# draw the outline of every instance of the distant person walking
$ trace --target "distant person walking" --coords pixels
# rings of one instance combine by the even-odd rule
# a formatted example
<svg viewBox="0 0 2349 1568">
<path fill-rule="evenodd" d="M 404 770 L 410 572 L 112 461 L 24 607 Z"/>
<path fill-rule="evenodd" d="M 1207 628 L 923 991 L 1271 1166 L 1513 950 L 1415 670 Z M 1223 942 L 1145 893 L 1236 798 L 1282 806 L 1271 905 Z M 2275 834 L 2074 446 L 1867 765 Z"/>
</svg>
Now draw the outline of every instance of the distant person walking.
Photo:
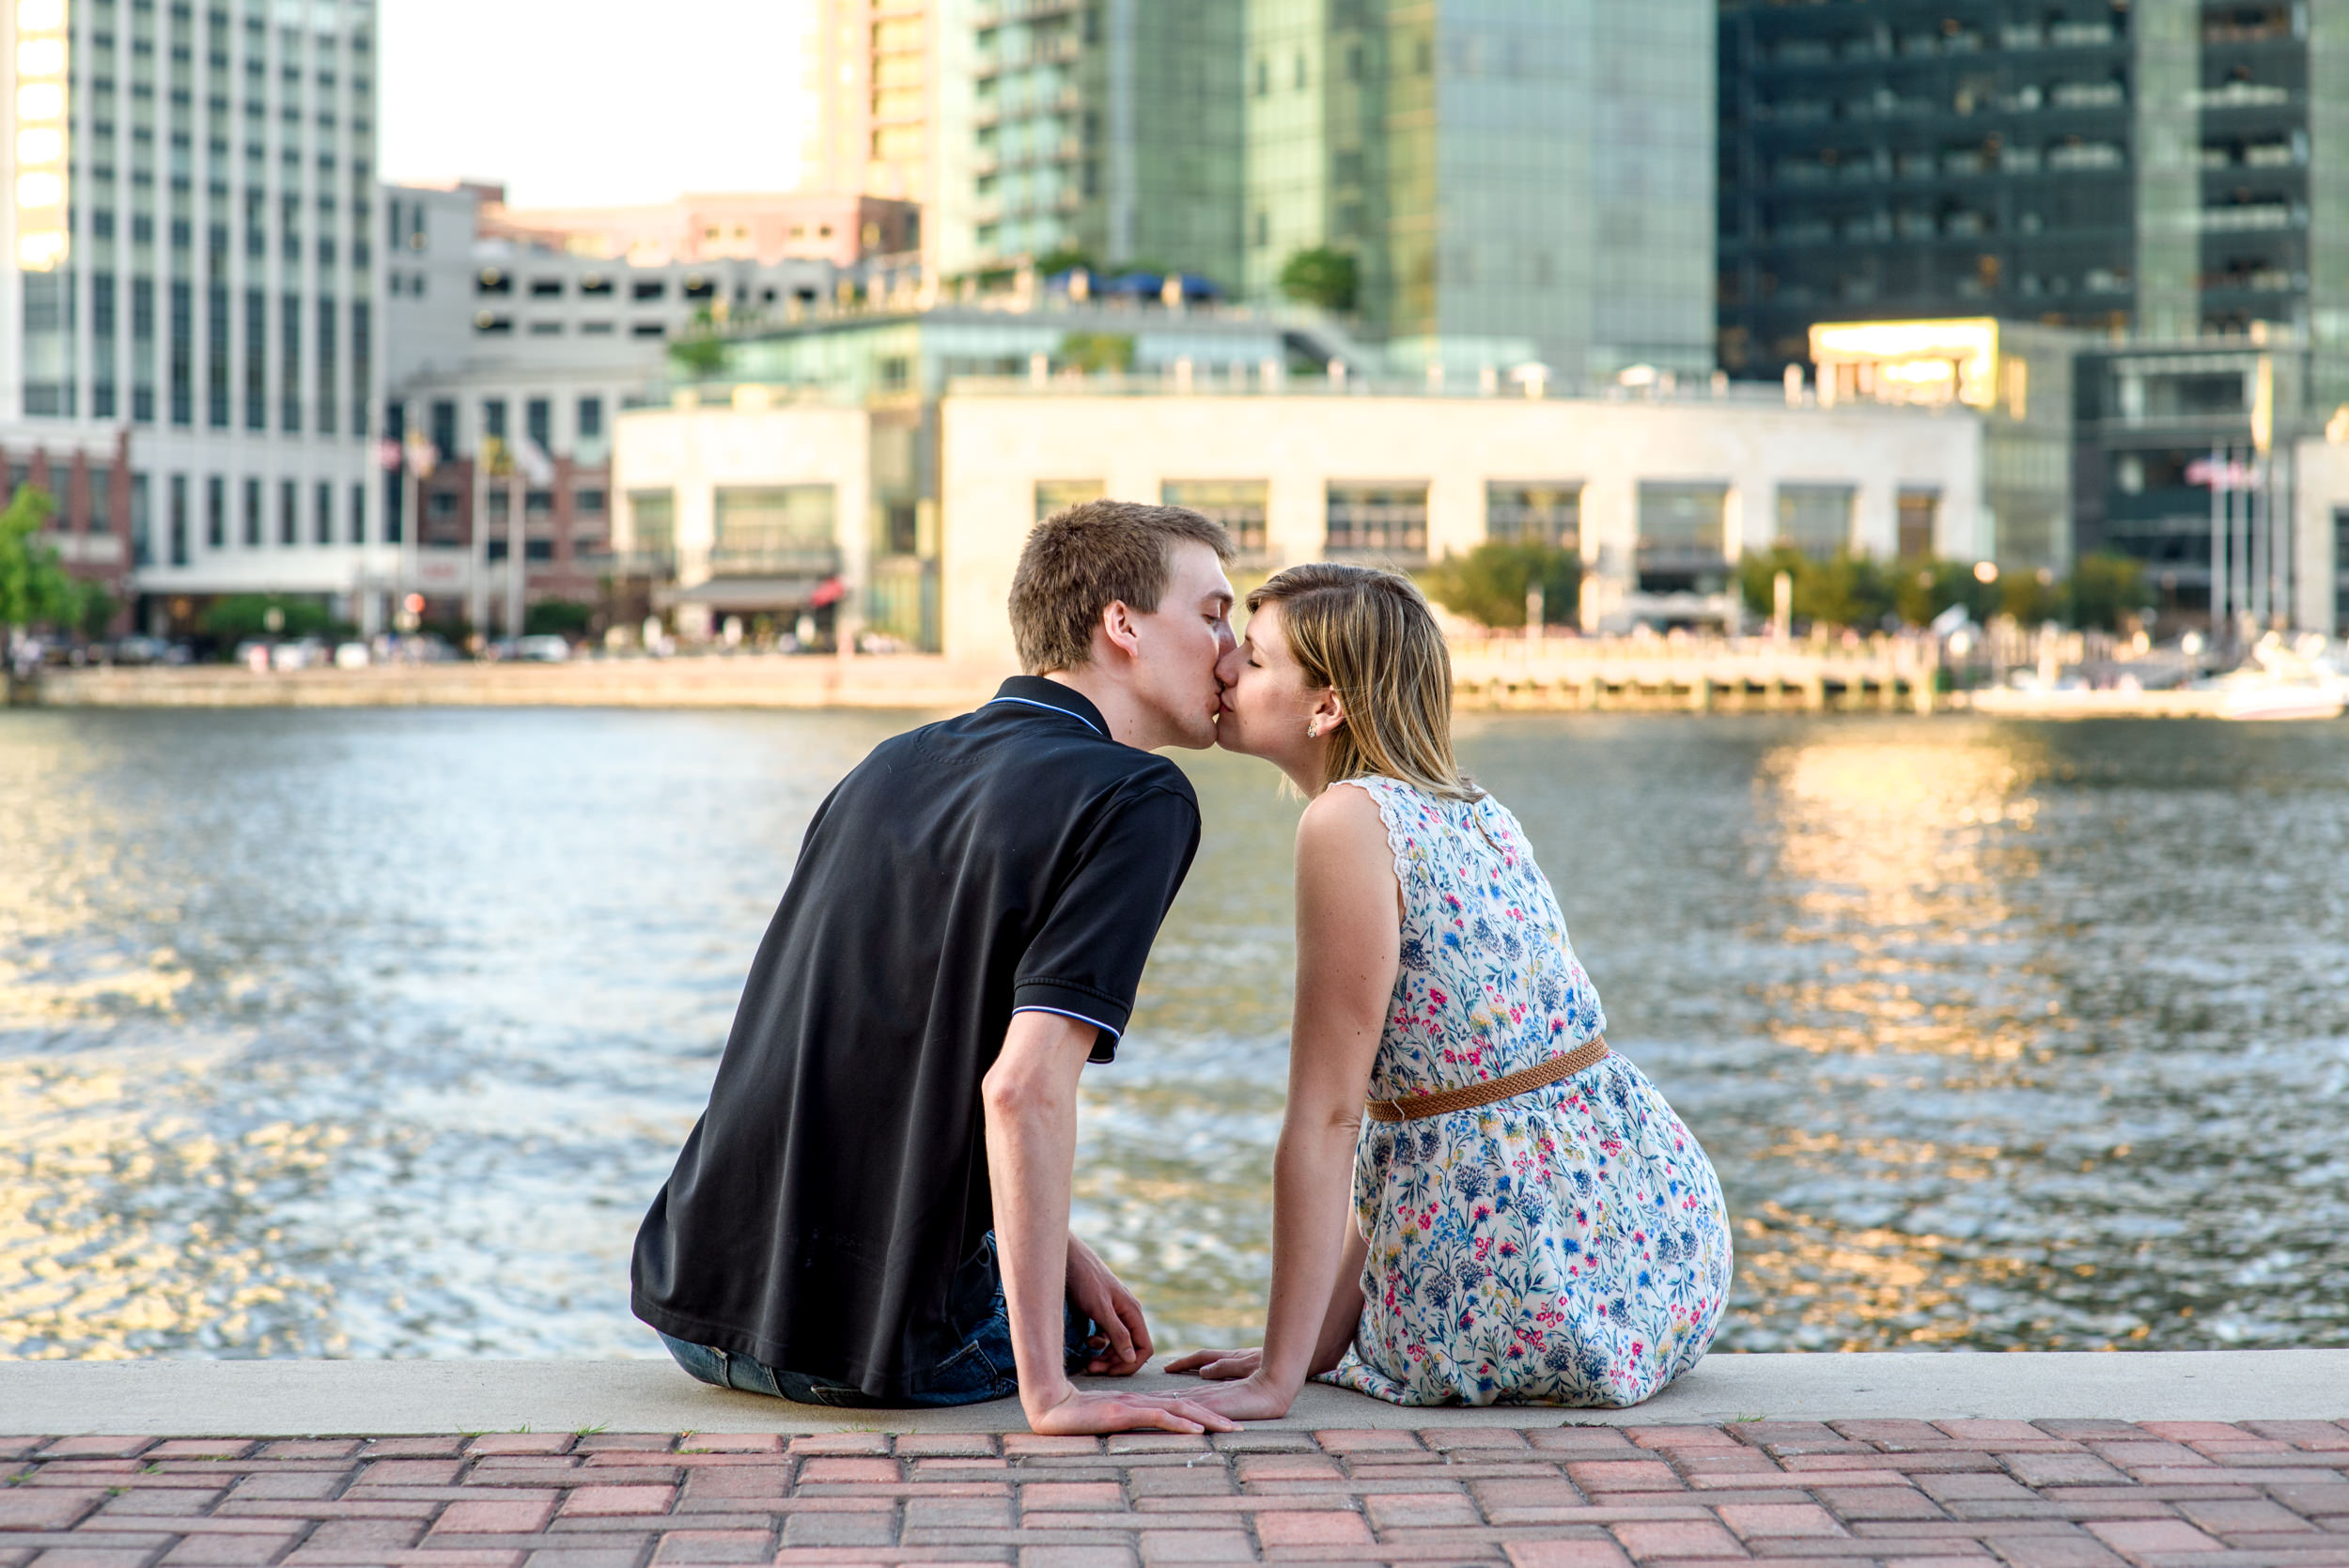
<svg viewBox="0 0 2349 1568">
<path fill-rule="evenodd" d="M 1315 564 L 1280 573 L 1250 596 L 1247 636 L 1227 660 L 1220 745 L 1273 762 L 1308 799 L 1296 842 L 1298 965 L 1288 1102 L 1274 1165 L 1273 1272 L 1263 1350 L 1201 1352 L 1169 1366 L 1227 1382 L 1198 1403 L 1245 1420 L 1283 1415 L 1309 1375 L 1405 1405 L 1520 1404 L 1621 1406 L 1645 1400 L 1702 1358 L 1719 1326 L 1732 1277 L 1732 1245 L 1719 1184 L 1699 1143 L 1639 1068 L 1609 1049 L 1598 995 L 1573 952 L 1557 901 L 1513 815 L 1460 771 L 1453 756 L 1449 655 L 1430 611 L 1408 579 L 1360 567 Z"/>
<path fill-rule="evenodd" d="M 1114 1057 L 1155 934 L 1190 866 L 1201 827 L 1195 797 L 1182 771 L 1152 751 L 1212 745 L 1220 708 L 1219 662 L 1233 645 L 1224 530 L 1182 508 L 1096 501 L 1050 518 L 1032 533 L 1016 569 L 1009 614 L 1024 669 L 981 708 L 884 741 L 817 810 L 780 907 L 754 962 L 708 1103 L 638 1233 L 631 1303 L 688 1373 L 708 1383 L 833 1406 L 937 1406 L 1018 1396 L 1037 1433 L 1230 1429 L 1232 1421 L 1180 1397 L 1078 1391 L 1069 1373 L 1131 1374 L 1154 1349 L 1140 1303 L 1069 1227 L 1078 1075 Z"/>
</svg>

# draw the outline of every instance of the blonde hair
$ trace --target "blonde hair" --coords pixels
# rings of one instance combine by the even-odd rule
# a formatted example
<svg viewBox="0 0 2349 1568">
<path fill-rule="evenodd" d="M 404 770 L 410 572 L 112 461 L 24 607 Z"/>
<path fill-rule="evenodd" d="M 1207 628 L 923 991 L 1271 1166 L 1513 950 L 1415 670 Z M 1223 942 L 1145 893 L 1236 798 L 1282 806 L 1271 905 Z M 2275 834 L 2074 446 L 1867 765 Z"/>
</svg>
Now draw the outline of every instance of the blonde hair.
<svg viewBox="0 0 2349 1568">
<path fill-rule="evenodd" d="M 1327 748 L 1325 784 L 1370 774 L 1400 780 L 1441 798 L 1472 801 L 1485 794 L 1456 765 L 1451 738 L 1452 675 L 1447 646 L 1426 601 L 1410 579 L 1394 572 L 1342 564 L 1321 563 L 1294 567 L 1276 575 L 1247 596 L 1249 612 L 1278 603 L 1286 646 L 1313 687 L 1335 690 L 1346 716 Z"/>
</svg>

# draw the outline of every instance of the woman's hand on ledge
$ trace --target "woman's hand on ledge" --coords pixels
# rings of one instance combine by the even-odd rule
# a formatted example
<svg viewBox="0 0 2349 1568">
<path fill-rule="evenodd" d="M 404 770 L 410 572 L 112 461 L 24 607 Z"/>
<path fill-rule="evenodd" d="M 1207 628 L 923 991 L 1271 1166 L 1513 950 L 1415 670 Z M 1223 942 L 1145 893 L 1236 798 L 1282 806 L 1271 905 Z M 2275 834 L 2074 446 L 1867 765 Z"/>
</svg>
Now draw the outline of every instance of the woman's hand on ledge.
<svg viewBox="0 0 2349 1568">
<path fill-rule="evenodd" d="M 1167 1364 L 1168 1373 L 1190 1373 L 1221 1385 L 1190 1396 L 1190 1403 L 1236 1420 L 1273 1420 L 1287 1415 L 1298 1391 L 1297 1387 L 1268 1375 L 1262 1364 L 1263 1354 L 1260 1349 L 1194 1351 Z"/>
<path fill-rule="evenodd" d="M 1248 1349 L 1195 1351 L 1168 1362 L 1164 1370 L 1171 1374 L 1191 1374 L 1206 1379 L 1220 1381 L 1242 1379 L 1254 1374 L 1261 1367 L 1262 1354 L 1260 1347 Z"/>
</svg>

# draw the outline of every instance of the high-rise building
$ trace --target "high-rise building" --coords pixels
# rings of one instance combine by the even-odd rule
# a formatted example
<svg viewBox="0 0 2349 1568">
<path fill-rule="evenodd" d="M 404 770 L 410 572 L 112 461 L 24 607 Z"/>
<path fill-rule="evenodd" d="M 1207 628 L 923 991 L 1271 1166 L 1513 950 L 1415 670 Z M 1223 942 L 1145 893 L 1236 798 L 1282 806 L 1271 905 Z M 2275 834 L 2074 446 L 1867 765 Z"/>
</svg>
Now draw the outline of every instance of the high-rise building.
<svg viewBox="0 0 2349 1568">
<path fill-rule="evenodd" d="M 1243 129 L 1239 104 L 1243 0 L 1185 0 L 1179 5 L 1143 5 L 1131 0 L 824 0 L 817 26 L 823 114 L 812 176 L 822 187 L 922 203 L 924 265 L 941 281 L 1072 251 L 1109 270 L 1137 263 L 1203 274 L 1230 291 L 1239 287 Z"/>
<path fill-rule="evenodd" d="M 1272 297 L 1283 268 L 1300 252 L 1333 249 L 1355 258 L 1361 316 L 1395 359 L 1469 369 L 1537 358 L 1572 381 L 1607 376 L 1638 363 L 1685 375 L 1711 369 L 1711 286 L 1704 266 L 1713 243 L 1711 0 L 1657 0 L 1634 6 L 1590 0 L 1482 0 L 1471 7 L 1423 0 L 1250 0 L 1245 73 L 1247 138 L 1246 286 L 1251 297 Z"/>
<path fill-rule="evenodd" d="M 335 595 L 355 621 L 369 619 L 389 555 L 372 484 L 381 315 L 374 247 L 375 31 L 373 0 L 11 0 L 0 13 L 0 131 L 9 153 L 8 199 L 0 215 L 0 421 L 127 424 L 132 470 L 126 491 L 132 578 L 149 627 L 179 627 L 212 594 L 262 590 Z"/>
<path fill-rule="evenodd" d="M 1772 376 L 1803 360 L 1812 321 L 1993 315 L 2170 342 L 2245 333 L 2255 320 L 2290 332 L 2334 365 L 2319 370 L 2318 397 L 2349 396 L 2339 362 L 2349 355 L 2349 0 L 1830 0 L 1800 6 L 1726 0 L 1720 5 L 1719 352 L 1733 373 Z"/>
</svg>

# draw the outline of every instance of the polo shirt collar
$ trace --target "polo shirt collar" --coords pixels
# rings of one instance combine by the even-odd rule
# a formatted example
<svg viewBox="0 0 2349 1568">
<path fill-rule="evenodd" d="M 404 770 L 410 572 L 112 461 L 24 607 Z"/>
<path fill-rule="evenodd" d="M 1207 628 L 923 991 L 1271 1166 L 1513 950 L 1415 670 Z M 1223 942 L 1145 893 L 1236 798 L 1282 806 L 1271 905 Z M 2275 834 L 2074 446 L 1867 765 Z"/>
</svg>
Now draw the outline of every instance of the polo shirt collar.
<svg viewBox="0 0 2349 1568">
<path fill-rule="evenodd" d="M 1006 678 L 988 706 L 1003 704 L 1054 710 L 1077 719 L 1104 738 L 1109 738 L 1106 721 L 1092 701 L 1071 687 L 1038 676 L 1019 675 Z"/>
</svg>

